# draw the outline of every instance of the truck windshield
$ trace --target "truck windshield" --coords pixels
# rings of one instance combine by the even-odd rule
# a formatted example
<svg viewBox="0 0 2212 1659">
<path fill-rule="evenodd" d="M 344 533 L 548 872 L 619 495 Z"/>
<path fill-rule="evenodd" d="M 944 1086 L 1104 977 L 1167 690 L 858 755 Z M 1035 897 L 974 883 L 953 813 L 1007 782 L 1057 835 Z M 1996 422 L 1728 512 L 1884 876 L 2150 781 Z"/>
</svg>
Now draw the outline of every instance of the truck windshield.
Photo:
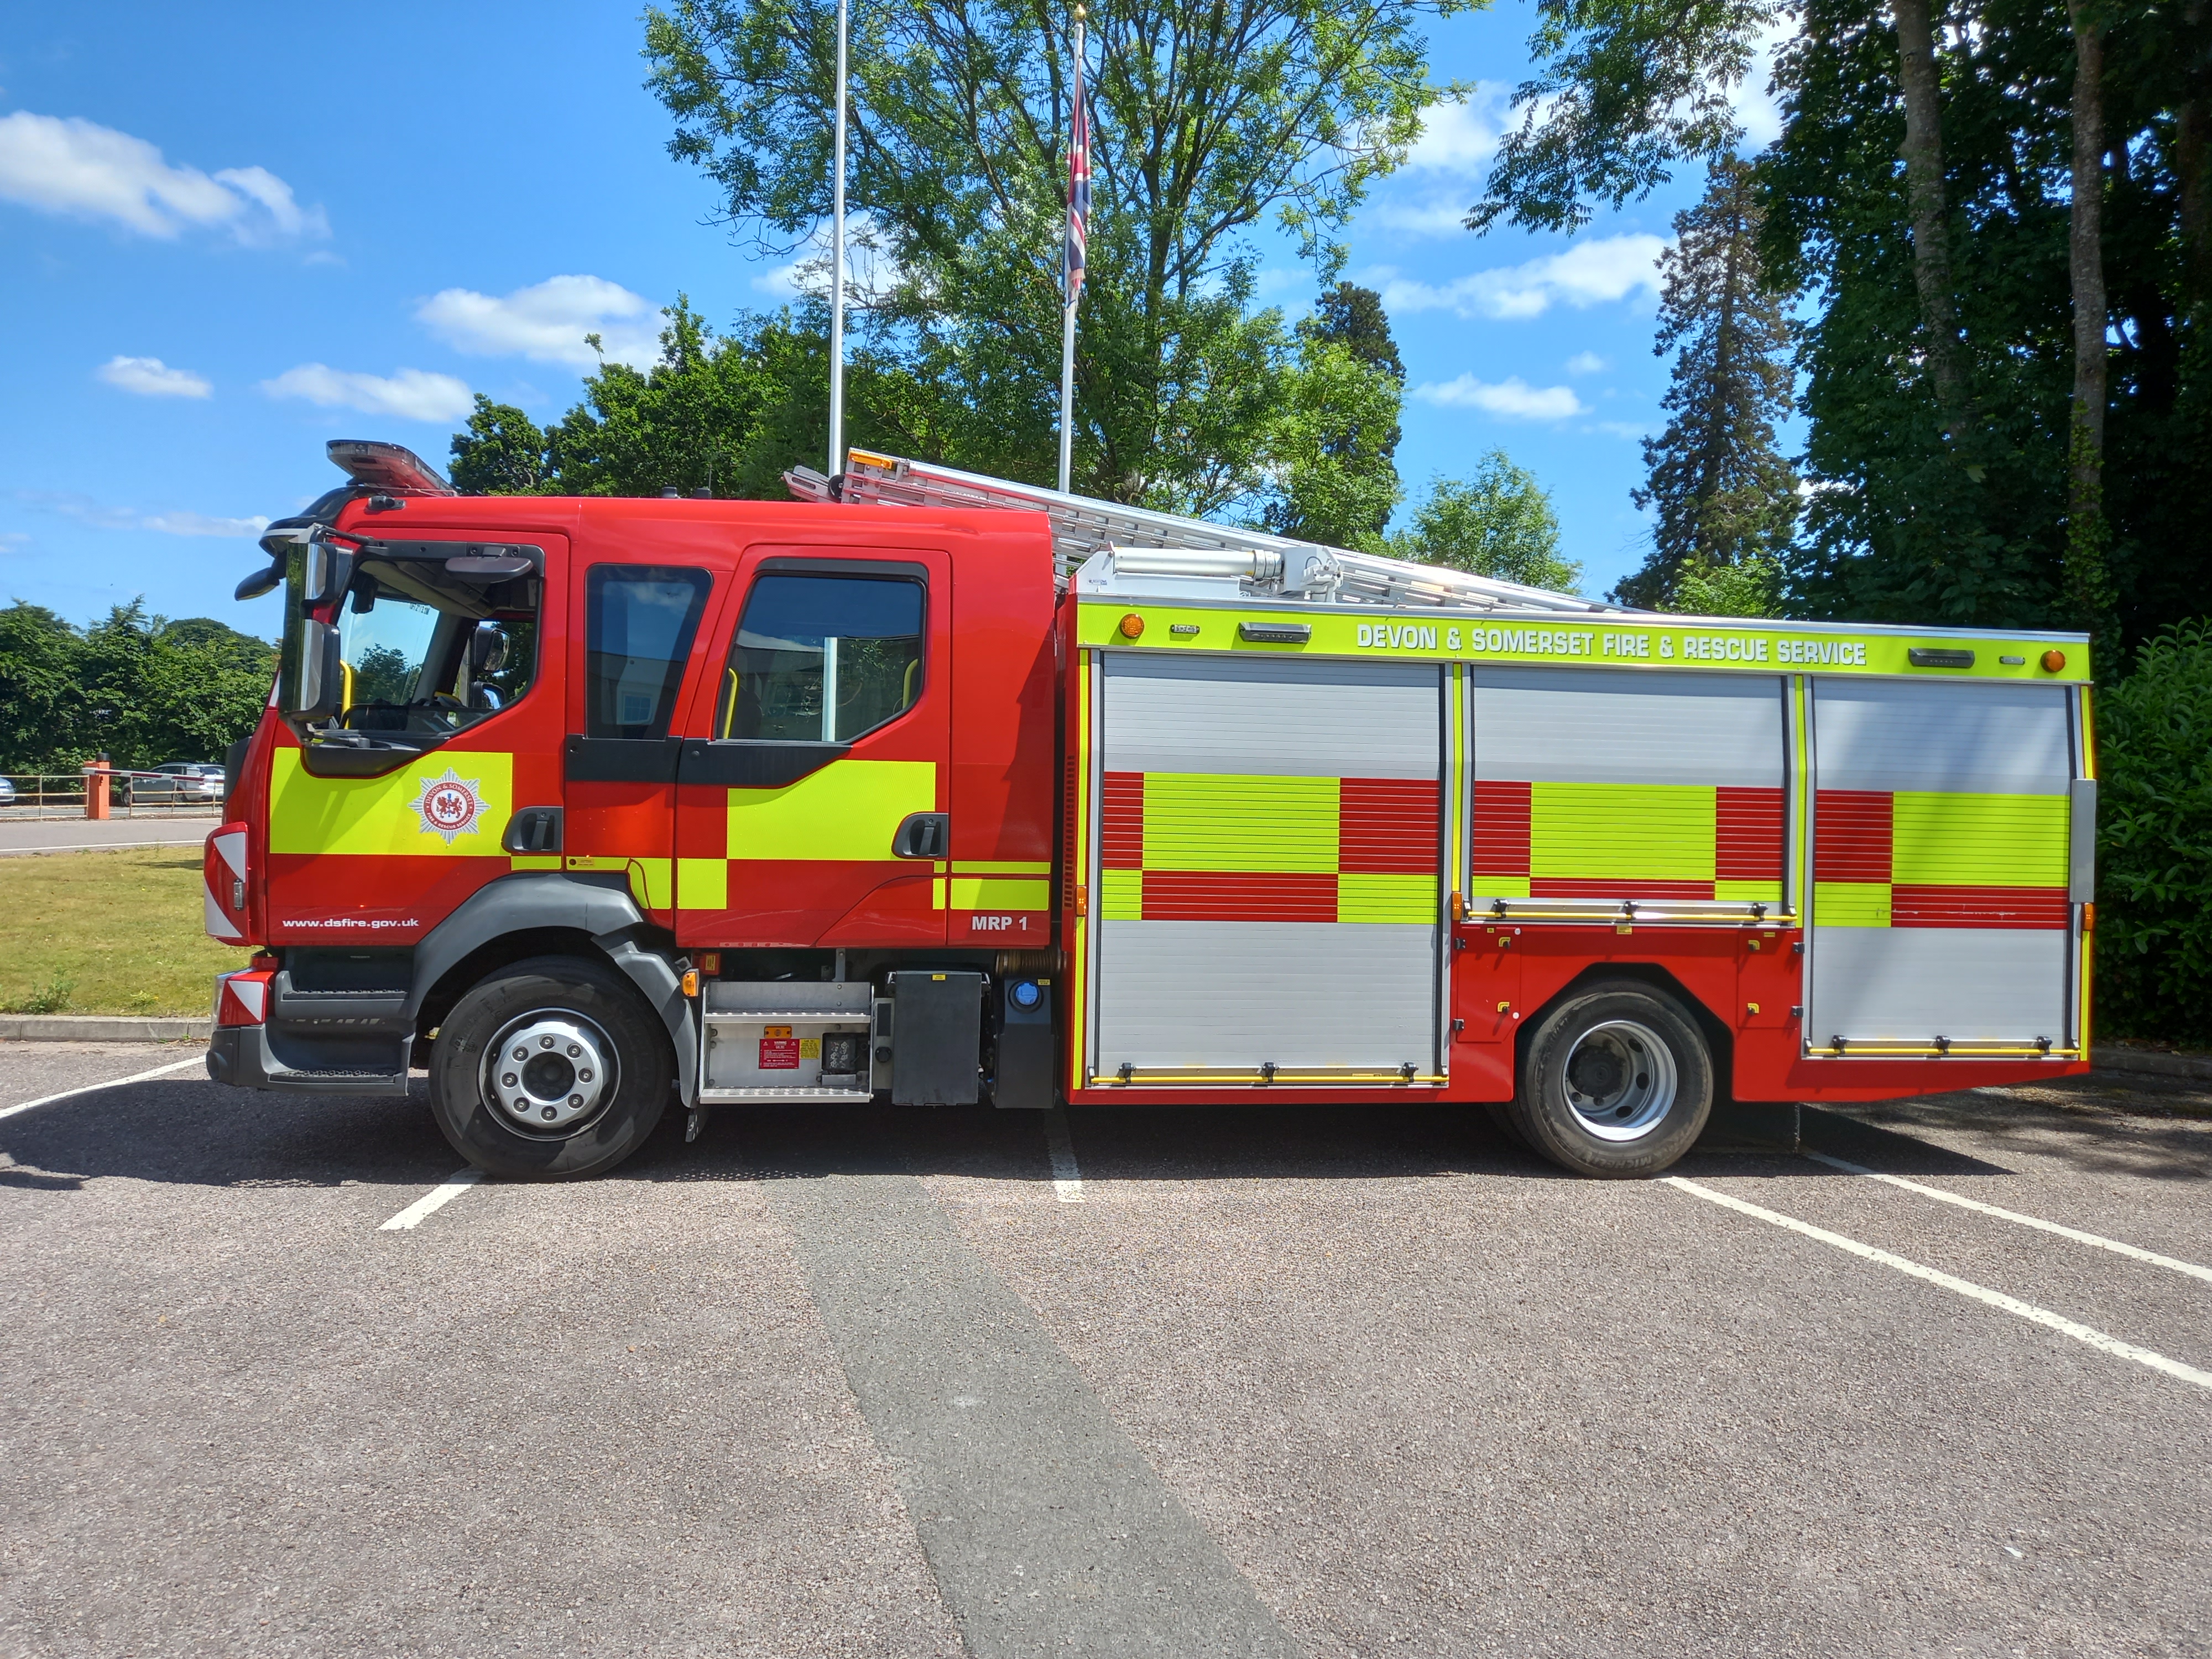
<svg viewBox="0 0 2212 1659">
<path fill-rule="evenodd" d="M 438 738 L 465 728 L 509 705 L 528 689 L 535 665 L 536 580 L 453 586 L 451 593 L 408 571 L 371 565 L 357 574 L 338 622 L 343 683 L 338 726 L 347 731 Z"/>
</svg>

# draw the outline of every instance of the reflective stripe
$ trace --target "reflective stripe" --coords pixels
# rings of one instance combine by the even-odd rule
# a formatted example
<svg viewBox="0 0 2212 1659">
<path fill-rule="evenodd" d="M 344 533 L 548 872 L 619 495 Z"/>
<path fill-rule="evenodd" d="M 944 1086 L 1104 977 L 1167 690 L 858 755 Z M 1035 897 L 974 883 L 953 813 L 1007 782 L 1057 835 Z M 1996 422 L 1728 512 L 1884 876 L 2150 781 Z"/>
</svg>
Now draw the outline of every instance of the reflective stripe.
<svg viewBox="0 0 2212 1659">
<path fill-rule="evenodd" d="M 270 850 L 276 854 L 436 857 L 510 857 L 499 842 L 512 811 L 514 756 L 507 752 L 435 750 L 393 772 L 374 778 L 318 777 L 307 772 L 299 750 L 284 747 L 272 756 L 269 817 Z M 471 805 L 465 821 L 450 817 L 446 830 L 422 809 L 426 793 L 450 773 Z"/>
<path fill-rule="evenodd" d="M 1439 914 L 1438 884 L 1436 876 L 1346 872 L 1337 878 L 1336 920 L 1343 923 L 1434 923 Z"/>
<path fill-rule="evenodd" d="M 677 861 L 677 908 L 681 910 L 721 910 L 728 908 L 727 861 L 719 859 L 680 858 Z"/>
<path fill-rule="evenodd" d="M 1141 920 L 1144 878 L 1142 871 L 1107 869 L 1101 872 L 1102 880 L 1099 914 L 1102 920 L 1118 921 Z"/>
<path fill-rule="evenodd" d="M 2056 794 L 1936 794 L 1899 792 L 1893 796 L 1891 876 L 1893 882 L 1919 885 L 2061 888 L 2066 886 L 2069 806 L 2067 796 Z"/>
<path fill-rule="evenodd" d="M 642 908 L 665 911 L 672 906 L 672 860 L 665 858 L 632 858 L 627 861 L 627 873 L 631 892 Z"/>
<path fill-rule="evenodd" d="M 1711 786 L 1553 782 L 1536 781 L 1531 787 L 1528 873 L 1539 879 L 1712 882 L 1717 871 L 1716 789 Z"/>
<path fill-rule="evenodd" d="M 1332 873 L 1337 869 L 1339 780 L 1333 777 L 1279 776 L 1154 773 L 1145 775 L 1142 794 L 1142 856 L 1146 870 Z"/>
<path fill-rule="evenodd" d="M 951 908 L 967 910 L 1018 910 L 1042 911 L 1050 908 L 1049 881 L 1043 879 L 1015 879 L 965 877 L 956 874 L 951 878 Z"/>
<path fill-rule="evenodd" d="M 779 788 L 732 788 L 728 792 L 727 854 L 732 860 L 876 862 L 891 860 L 891 842 L 900 823 L 910 814 L 937 810 L 936 763 L 930 762 L 841 760 Z"/>
<path fill-rule="evenodd" d="M 1891 888 L 1887 883 L 1815 881 L 1813 914 L 1821 927 L 1887 928 L 1891 926 Z"/>
</svg>

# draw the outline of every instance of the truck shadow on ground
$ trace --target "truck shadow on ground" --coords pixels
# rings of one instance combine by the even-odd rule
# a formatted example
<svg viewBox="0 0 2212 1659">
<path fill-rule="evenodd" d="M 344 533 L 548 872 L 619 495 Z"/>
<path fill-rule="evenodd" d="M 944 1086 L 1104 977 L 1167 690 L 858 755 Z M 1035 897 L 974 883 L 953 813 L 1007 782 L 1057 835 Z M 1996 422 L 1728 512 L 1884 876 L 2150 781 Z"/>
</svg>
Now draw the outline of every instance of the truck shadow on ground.
<svg viewBox="0 0 2212 1659">
<path fill-rule="evenodd" d="M 0 1122 L 0 1188 L 54 1193 L 104 1176 L 230 1188 L 369 1185 L 417 1189 L 445 1178 L 460 1162 L 434 1126 L 421 1079 L 409 1100 L 303 1097 L 229 1090 L 190 1078 L 126 1085 Z M 1091 1182 L 1383 1180 L 1455 1176 L 1549 1181 L 1576 1179 L 1509 1139 L 1478 1106 L 1271 1104 L 1246 1107 L 1073 1109 L 1065 1117 L 1081 1178 Z M 1805 1146 L 1898 1174 L 1972 1177 L 2010 1173 L 2039 1158 L 2114 1173 L 2178 1180 L 2212 1179 L 2212 1121 L 2148 1115 L 2134 1093 L 2086 1079 L 2071 1091 L 2040 1088 L 2022 1097 L 1958 1093 L 1846 1109 L 1805 1109 Z M 728 1109 L 710 1112 L 699 1141 L 685 1143 L 684 1113 L 669 1109 L 646 1146 L 610 1178 L 634 1181 L 761 1181 L 893 1170 L 1044 1183 L 1054 1178 L 1044 1115 L 976 1109 Z M 1829 1180 L 1851 1178 L 1813 1160 L 1742 1145 L 1726 1153 L 1702 1146 L 1676 1167 L 1685 1175 L 1745 1173 Z M 1938 1143 L 1966 1139 L 1982 1157 Z"/>
</svg>

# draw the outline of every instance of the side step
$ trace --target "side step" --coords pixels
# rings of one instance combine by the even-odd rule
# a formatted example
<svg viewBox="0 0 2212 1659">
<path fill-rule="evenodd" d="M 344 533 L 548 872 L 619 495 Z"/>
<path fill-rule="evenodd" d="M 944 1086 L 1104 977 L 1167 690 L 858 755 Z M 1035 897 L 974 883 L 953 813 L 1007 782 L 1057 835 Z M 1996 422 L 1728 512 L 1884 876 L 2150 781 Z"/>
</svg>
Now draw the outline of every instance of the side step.
<svg viewBox="0 0 2212 1659">
<path fill-rule="evenodd" d="M 878 1026 L 874 987 L 866 981 L 714 981 L 708 982 L 702 1000 L 700 1105 L 777 1102 L 812 1104 L 866 1103 L 878 1086 L 872 1054 Z"/>
</svg>

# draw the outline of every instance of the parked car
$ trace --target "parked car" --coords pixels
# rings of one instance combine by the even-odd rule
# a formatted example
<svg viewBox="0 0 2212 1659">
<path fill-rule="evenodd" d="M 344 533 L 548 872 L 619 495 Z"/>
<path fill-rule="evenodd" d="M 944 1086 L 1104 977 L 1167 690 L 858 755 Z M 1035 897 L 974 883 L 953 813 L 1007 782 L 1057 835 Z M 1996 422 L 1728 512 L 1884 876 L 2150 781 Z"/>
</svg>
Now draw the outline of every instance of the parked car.
<svg viewBox="0 0 2212 1659">
<path fill-rule="evenodd" d="M 0 806 L 13 805 L 16 799 L 16 791 L 11 781 L 4 776 L 0 776 Z"/>
<path fill-rule="evenodd" d="M 216 763 L 171 762 L 155 769 L 153 773 L 137 775 L 129 780 L 129 800 L 133 805 L 204 805 L 221 802 L 224 790 L 225 776 L 223 766 Z"/>
</svg>

